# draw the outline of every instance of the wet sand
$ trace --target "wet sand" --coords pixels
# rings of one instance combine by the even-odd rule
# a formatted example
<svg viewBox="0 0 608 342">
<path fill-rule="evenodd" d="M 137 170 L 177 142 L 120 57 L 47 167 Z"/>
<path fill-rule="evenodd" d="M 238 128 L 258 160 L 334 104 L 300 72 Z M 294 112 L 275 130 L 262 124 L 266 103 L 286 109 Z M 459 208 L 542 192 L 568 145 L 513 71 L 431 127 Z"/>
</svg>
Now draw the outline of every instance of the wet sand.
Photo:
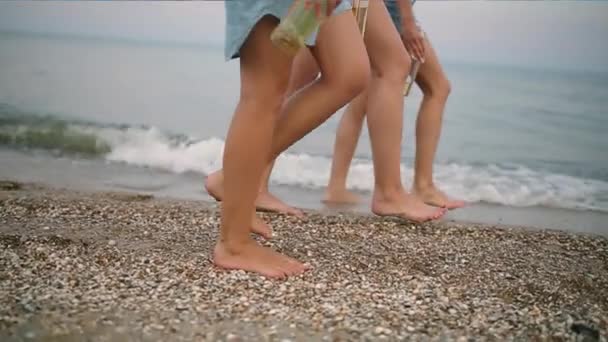
<svg viewBox="0 0 608 342">
<path fill-rule="evenodd" d="M 309 212 L 305 220 L 266 214 L 276 233 L 271 246 L 313 265 L 313 271 L 286 281 L 270 281 L 252 274 L 219 270 L 210 263 L 208 253 L 217 234 L 219 215 L 216 204 L 199 201 L 178 200 L 126 193 L 89 192 L 55 189 L 40 185 L 0 182 L 0 341 L 23 340 L 79 341 L 87 338 L 94 341 L 171 340 L 380 340 L 455 340 L 459 338 L 492 339 L 565 339 L 606 340 L 608 325 L 608 240 L 604 237 L 516 227 L 454 223 L 417 224 L 360 215 Z"/>
</svg>

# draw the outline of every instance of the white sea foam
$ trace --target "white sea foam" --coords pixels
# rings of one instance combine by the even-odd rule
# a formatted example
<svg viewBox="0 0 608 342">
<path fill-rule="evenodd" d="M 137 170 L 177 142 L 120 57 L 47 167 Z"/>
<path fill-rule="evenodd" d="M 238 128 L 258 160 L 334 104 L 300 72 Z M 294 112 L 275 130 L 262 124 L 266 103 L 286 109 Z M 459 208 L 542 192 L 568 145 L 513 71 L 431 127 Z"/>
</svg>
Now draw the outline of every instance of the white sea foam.
<svg viewBox="0 0 608 342">
<path fill-rule="evenodd" d="M 542 206 L 583 210 L 596 210 L 608 212 L 608 182 L 550 173 L 534 170 L 524 166 L 477 165 L 462 163 L 439 164 L 435 165 L 435 182 L 450 195 L 472 202 L 483 202 L 522 207 L 533 206 Z M 197 140 L 171 137 L 156 129 L 130 128 L 125 129 L 105 128 L 86 128 L 89 132 L 93 131 L 111 145 L 112 151 L 105 156 L 108 161 L 125 163 L 136 166 L 155 168 L 177 173 L 192 172 L 207 174 L 220 168 L 224 144 L 223 140 L 215 138 Z M 271 180 L 278 184 L 316 189 L 323 188 L 327 183 L 332 159 L 327 157 L 302 154 L 286 153 L 278 159 Z M 373 167 L 371 161 L 358 159 L 354 161 L 350 171 L 347 184 L 349 188 L 362 191 L 371 191 L 373 187 Z M 409 186 L 413 173 L 411 165 L 401 164 L 404 185 Z"/>
</svg>

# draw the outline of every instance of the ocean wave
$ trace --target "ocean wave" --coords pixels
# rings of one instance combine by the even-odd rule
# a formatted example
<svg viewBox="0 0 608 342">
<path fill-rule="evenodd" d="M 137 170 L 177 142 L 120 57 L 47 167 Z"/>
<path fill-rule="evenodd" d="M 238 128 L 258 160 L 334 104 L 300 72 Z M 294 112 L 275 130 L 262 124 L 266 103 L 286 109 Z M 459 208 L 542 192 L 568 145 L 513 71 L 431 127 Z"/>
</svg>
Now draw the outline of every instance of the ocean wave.
<svg viewBox="0 0 608 342">
<path fill-rule="evenodd" d="M 2 105 L 0 108 L 0 145 L 16 148 L 39 149 L 56 151 L 63 154 L 75 154 L 95 157 L 104 155 L 111 151 L 110 146 L 99 137 L 94 134 L 87 134 L 80 129 L 84 125 L 76 126 L 67 121 L 50 116 L 36 116 L 21 112 L 9 106 Z"/>
<path fill-rule="evenodd" d="M 437 184 L 449 194 L 471 202 L 484 202 L 519 207 L 540 206 L 586 210 L 608 211 L 608 182 L 539 171 L 520 165 L 477 164 L 452 162 L 435 164 L 435 179 Z M 176 173 L 194 172 L 207 174 L 221 168 L 224 141 L 220 138 L 196 139 L 185 140 L 170 136 L 155 128 L 142 129 L 131 128 L 118 132 L 111 130 L 99 130 L 96 134 L 105 138 L 111 144 L 111 151 L 104 157 L 110 161 L 154 168 Z M 327 156 L 318 156 L 302 153 L 284 153 L 277 159 L 271 179 L 274 184 L 302 187 L 312 189 L 321 189 L 326 186 L 331 168 L 331 158 Z M 349 173 L 347 185 L 350 189 L 362 191 L 373 191 L 373 162 L 363 159 L 354 159 Z M 413 167 L 403 162 L 401 168 L 402 178 L 408 188 L 413 177 Z"/>
<path fill-rule="evenodd" d="M 175 173 L 193 172 L 207 174 L 221 168 L 224 141 L 219 138 L 198 139 L 181 135 L 172 135 L 153 127 L 116 125 L 102 125 L 84 122 L 60 120 L 56 118 L 7 115 L 0 107 L 0 145 L 59 150 L 65 154 L 73 153 L 99 157 L 111 162 L 118 162 L 140 167 L 147 167 Z M 539 206 L 608 212 L 608 182 L 548 172 L 520 165 L 478 164 L 455 162 L 435 164 L 435 181 L 447 193 L 470 202 L 485 202 L 518 207 Z M 278 158 L 272 176 L 272 183 L 314 189 L 325 188 L 329 177 L 332 158 L 326 156 L 318 156 L 301 153 L 285 153 Z M 373 191 L 373 166 L 370 160 L 355 159 L 350 170 L 347 186 L 351 189 L 362 191 Z M 407 187 L 413 175 L 412 166 L 403 162 L 401 166 L 402 178 Z"/>
</svg>

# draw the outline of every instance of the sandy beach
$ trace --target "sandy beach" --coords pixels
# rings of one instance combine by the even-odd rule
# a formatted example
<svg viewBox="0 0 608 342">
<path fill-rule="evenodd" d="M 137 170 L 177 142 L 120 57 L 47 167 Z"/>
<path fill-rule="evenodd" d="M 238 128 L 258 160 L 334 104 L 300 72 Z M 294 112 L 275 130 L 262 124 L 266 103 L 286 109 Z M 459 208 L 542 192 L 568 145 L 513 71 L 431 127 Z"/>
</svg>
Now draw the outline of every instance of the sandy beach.
<svg viewBox="0 0 608 342">
<path fill-rule="evenodd" d="M 84 192 L 4 181 L 0 183 L 0 341 L 42 340 L 49 341 L 92 341 L 267 340 L 288 341 L 311 340 L 455 340 L 471 338 L 478 340 L 566 340 L 605 341 L 608 330 L 608 240 L 604 237 L 555 231 L 446 222 L 418 224 L 361 215 L 309 212 L 304 220 L 264 213 L 276 232 L 270 246 L 309 263 L 314 270 L 286 281 L 271 281 L 245 272 L 229 272 L 214 268 L 208 254 L 218 232 L 219 220 L 218 206 L 212 203 L 161 198 L 130 193 Z"/>
</svg>

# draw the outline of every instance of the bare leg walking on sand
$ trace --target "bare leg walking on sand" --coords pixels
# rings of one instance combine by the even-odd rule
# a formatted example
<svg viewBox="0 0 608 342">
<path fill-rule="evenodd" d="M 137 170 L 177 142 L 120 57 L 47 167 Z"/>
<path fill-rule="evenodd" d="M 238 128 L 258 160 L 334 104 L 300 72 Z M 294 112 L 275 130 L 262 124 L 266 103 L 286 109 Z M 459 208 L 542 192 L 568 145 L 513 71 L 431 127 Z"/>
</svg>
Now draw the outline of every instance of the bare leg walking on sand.
<svg viewBox="0 0 608 342">
<path fill-rule="evenodd" d="M 426 203 L 433 206 L 451 209 L 462 207 L 465 203 L 460 200 L 451 199 L 437 188 L 433 181 L 433 163 L 440 136 L 443 112 L 450 90 L 450 84 L 444 72 L 433 48 L 428 40 L 423 39 L 424 62 L 420 67 L 416 80 L 423 93 L 423 98 L 419 111 L 416 129 L 416 152 L 414 182 L 412 188 L 412 193 Z M 352 203 L 358 199 L 357 195 L 347 190 L 346 185 L 347 175 L 361 131 L 367 107 L 367 97 L 363 94 L 350 103 L 341 119 L 336 136 L 332 166 L 330 177 L 324 200 L 328 202 L 343 203 Z M 387 0 L 386 4 L 391 13 L 396 26 L 400 28 L 403 21 L 403 41 L 414 50 L 413 44 L 407 44 L 411 41 L 412 31 L 417 29 L 411 10 L 411 6 L 406 3 L 398 9 L 395 1 Z M 314 63 L 313 59 L 309 59 L 308 63 Z"/>
<path fill-rule="evenodd" d="M 372 211 L 380 216 L 395 216 L 416 221 L 425 221 L 438 218 L 444 214 L 443 210 L 427 205 L 407 192 L 402 185 L 400 169 L 401 143 L 403 119 L 402 120 L 403 105 L 402 88 L 410 66 L 410 59 L 384 5 L 381 0 L 371 0 L 365 39 L 372 69 L 372 78 L 367 90 L 359 95 L 351 104 L 347 110 L 338 131 L 338 137 L 348 140 L 347 143 L 337 139 L 334 159 L 343 164 L 343 178 L 345 183 L 347 170 L 353 155 L 365 112 L 368 111 L 368 122 L 374 162 L 374 174 L 375 184 Z M 302 51 L 296 59 L 302 58 L 292 77 L 303 82 L 299 87 L 304 86 L 319 73 L 319 69 L 314 67 L 316 63 L 308 51 Z M 343 189 L 341 199 L 350 195 Z M 346 114 L 357 116 L 358 120 L 352 120 Z M 325 71 L 322 67 L 320 80 L 325 76 Z M 326 200 L 332 200 L 331 196 L 326 196 Z M 283 132 L 278 129 L 274 132 Z M 285 119 L 281 116 L 280 121 Z"/>
<path fill-rule="evenodd" d="M 330 18 L 321 28 L 316 44 L 312 51 L 322 70 L 327 71 L 324 77 L 294 96 L 284 106 L 284 99 L 289 79 L 292 59 L 273 46 L 269 37 L 283 11 L 280 3 L 268 0 L 252 2 L 243 0 L 226 2 L 227 25 L 226 54 L 229 59 L 240 55 L 241 85 L 240 98 L 227 134 L 222 171 L 223 187 L 221 222 L 221 233 L 213 252 L 214 264 L 223 268 L 249 271 L 273 278 L 280 278 L 304 272 L 308 267 L 298 261 L 260 245 L 250 237 L 252 218 L 264 168 L 280 153 L 324 121 L 335 111 L 349 101 L 364 88 L 369 76 L 369 67 L 362 39 L 356 35 L 357 26 L 349 10 Z M 274 13 L 267 11 L 274 6 L 280 8 Z M 244 41 L 238 41 L 244 32 L 248 33 Z M 248 28 L 247 23 L 254 23 Z"/>
<path fill-rule="evenodd" d="M 309 51 L 303 50 L 294 59 L 292 67 L 292 72 L 288 86 L 286 98 L 288 98 L 304 86 L 313 82 L 317 77 L 319 73 L 319 69 L 316 63 L 309 63 L 307 59 L 312 57 Z M 269 186 L 271 174 L 275 161 L 273 160 L 271 164 L 265 169 L 263 180 L 256 203 L 258 209 L 272 211 L 296 216 L 300 218 L 304 216 L 302 211 L 287 204 L 273 194 L 269 190 Z"/>
<path fill-rule="evenodd" d="M 420 107 L 416 125 L 416 150 L 414 180 L 412 187 L 412 193 L 429 205 L 451 209 L 459 208 L 465 205 L 463 201 L 450 198 L 437 188 L 433 181 L 433 166 L 435 154 L 439 141 L 442 123 L 443 110 L 447 101 L 450 89 L 450 84 L 443 71 L 432 46 L 426 41 L 425 61 L 420 68 L 416 81 L 423 93 L 423 99 Z M 325 195 L 324 201 L 334 203 L 355 203 L 359 201 L 359 196 L 347 189 L 346 184 L 348 171 L 355 151 L 365 117 L 365 107 L 367 99 L 365 95 L 361 95 L 351 102 L 343 114 L 337 131 L 330 177 Z"/>
<path fill-rule="evenodd" d="M 410 59 L 390 19 L 389 13 L 380 0 L 371 0 L 365 38 L 372 69 L 372 78 L 367 90 L 357 96 L 348 106 L 340 122 L 337 133 L 330 180 L 324 199 L 325 202 L 354 203 L 359 200 L 358 196 L 346 189 L 346 179 L 363 124 L 366 112 L 374 162 L 374 193 L 372 203 L 372 212 L 382 216 L 396 216 L 417 221 L 425 221 L 441 217 L 444 212 L 425 204 L 416 196 L 407 193 L 402 184 L 400 171 L 403 101 L 401 90 L 410 66 Z M 301 61 L 298 66 L 301 70 L 294 70 L 294 79 L 300 72 L 307 76 L 297 76 L 302 82 L 301 87 L 319 72 L 315 67 L 315 61 L 303 50 Z"/>
<path fill-rule="evenodd" d="M 317 77 L 319 73 L 319 68 L 310 52 L 306 50 L 302 50 L 293 60 L 291 75 L 286 92 L 285 101 L 298 90 L 304 86 L 313 82 Z M 302 211 L 287 204 L 277 197 L 272 194 L 269 190 L 270 177 L 275 162 L 274 160 L 264 171 L 263 181 L 258 195 L 256 199 L 256 209 L 263 211 L 277 212 L 284 214 L 293 215 L 297 217 L 303 217 Z M 205 179 L 205 187 L 207 191 L 215 200 L 220 201 L 223 195 L 223 179 L 222 173 L 218 171 L 211 174 Z M 254 219 L 254 230 L 264 227 L 265 223 L 258 219 Z"/>
<path fill-rule="evenodd" d="M 416 122 L 416 147 L 414 180 L 412 188 L 412 192 L 426 203 L 434 206 L 455 209 L 465 206 L 465 201 L 450 198 L 437 188 L 433 180 L 433 167 L 435 155 L 440 138 L 443 113 L 450 91 L 451 86 L 442 68 L 434 49 L 428 40 L 425 40 L 425 61 L 421 66 L 417 75 L 416 82 L 422 91 L 423 96 Z"/>
<path fill-rule="evenodd" d="M 265 164 L 264 155 L 268 154 L 272 138 L 271 134 L 275 121 L 273 114 L 279 111 L 283 90 L 287 83 L 291 60 L 274 47 L 269 39 L 270 33 L 277 25 L 276 19 L 265 17 L 255 25 L 247 39 L 240 48 L 241 88 L 241 96 L 227 135 L 223 164 L 226 178 L 230 181 L 225 188 L 225 197 L 222 206 L 221 232 L 213 253 L 214 263 L 218 266 L 229 269 L 239 269 L 255 272 L 270 277 L 282 277 L 303 272 L 306 268 L 302 263 L 260 245 L 250 238 L 251 216 L 254 211 L 253 203 L 259 186 L 259 178 Z M 227 4 L 227 12 L 231 11 Z M 249 153 L 252 149 L 257 153 Z"/>
</svg>

